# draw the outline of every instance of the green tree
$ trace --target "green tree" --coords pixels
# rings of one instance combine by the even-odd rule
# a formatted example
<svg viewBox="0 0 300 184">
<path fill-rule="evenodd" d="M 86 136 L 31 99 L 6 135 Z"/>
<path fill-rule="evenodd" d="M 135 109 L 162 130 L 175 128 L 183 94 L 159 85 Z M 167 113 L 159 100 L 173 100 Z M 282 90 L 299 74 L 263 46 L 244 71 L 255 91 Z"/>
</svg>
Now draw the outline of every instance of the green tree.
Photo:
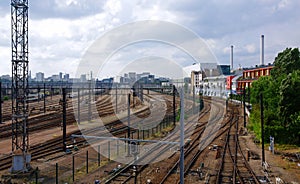
<svg viewBox="0 0 300 184">
<path fill-rule="evenodd" d="M 262 92 L 264 99 L 264 104 L 266 109 L 270 109 L 268 108 L 275 110 L 277 106 L 278 99 L 276 98 L 278 90 L 276 90 L 276 85 L 274 85 L 274 81 L 272 80 L 271 76 L 265 76 L 261 77 L 252 83 L 250 95 L 251 95 L 251 103 L 254 104 L 259 104 L 260 100 L 260 95 Z"/>
<path fill-rule="evenodd" d="M 251 102 L 253 105 L 253 112 L 250 118 L 251 122 L 251 126 L 257 136 L 261 134 L 260 129 L 260 118 L 259 99 L 260 93 L 263 93 L 264 100 L 265 132 L 267 138 L 270 135 L 275 136 L 275 139 L 283 143 L 296 143 L 300 145 L 300 98 L 298 94 L 300 90 L 300 53 L 298 48 L 287 48 L 276 57 L 274 63 L 274 67 L 271 72 L 271 76 L 260 77 L 258 80 L 252 83 L 251 90 Z"/>
<path fill-rule="evenodd" d="M 284 52 L 279 53 L 274 62 L 274 67 L 271 72 L 272 77 L 275 79 L 282 79 L 282 76 L 287 75 L 295 70 L 300 70 L 300 53 L 298 48 L 293 48 L 295 49 L 289 48 L 288 48 L 283 51 Z"/>
<path fill-rule="evenodd" d="M 300 99 L 299 95 L 300 87 L 300 70 L 296 70 L 298 71 L 293 71 L 292 73 L 288 74 L 286 78 L 282 80 L 279 90 L 280 97 L 279 100 L 279 104 L 280 114 L 282 117 L 284 122 L 283 122 L 285 127 L 286 126 L 292 121 L 292 117 L 295 113 L 300 112 Z"/>
</svg>

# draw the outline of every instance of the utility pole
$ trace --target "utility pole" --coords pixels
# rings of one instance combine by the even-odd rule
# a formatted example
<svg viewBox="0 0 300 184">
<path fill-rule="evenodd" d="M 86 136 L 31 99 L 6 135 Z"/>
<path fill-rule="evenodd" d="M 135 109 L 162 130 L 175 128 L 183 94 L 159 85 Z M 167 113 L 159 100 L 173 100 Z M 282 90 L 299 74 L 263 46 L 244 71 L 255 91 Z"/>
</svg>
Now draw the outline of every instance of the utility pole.
<svg viewBox="0 0 300 184">
<path fill-rule="evenodd" d="M 2 124 L 2 101 L 3 103 L 2 98 L 2 83 L 0 80 L 0 124 Z"/>
<path fill-rule="evenodd" d="M 262 166 L 265 162 L 265 158 L 264 145 L 264 114 L 263 110 L 264 112 L 263 101 L 263 95 L 261 92 L 260 97 L 260 102 L 261 118 L 261 131 L 262 147 Z"/>
<path fill-rule="evenodd" d="M 44 113 L 46 113 L 46 85 L 45 87 L 46 84 L 44 82 L 44 94 L 43 92 L 44 96 Z"/>
<path fill-rule="evenodd" d="M 63 113 L 63 124 L 62 122 L 63 126 L 63 151 L 66 152 L 66 88 L 64 88 L 62 89 L 63 95 L 62 105 Z"/>
<path fill-rule="evenodd" d="M 193 112 L 192 114 L 196 113 L 195 112 L 195 86 L 193 84 L 193 104 L 192 108 Z"/>
<path fill-rule="evenodd" d="M 140 96 L 142 103 L 144 101 L 143 98 L 143 85 L 141 85 L 141 98 Z"/>
<path fill-rule="evenodd" d="M 181 88 L 180 95 L 180 184 L 184 184 L 184 92 L 183 88 Z"/>
<path fill-rule="evenodd" d="M 244 121 L 244 128 L 246 128 L 246 107 L 245 103 L 246 99 L 246 90 L 244 85 L 243 96 L 243 107 Z"/>
<path fill-rule="evenodd" d="M 232 57 L 230 57 L 231 63 L 231 67 L 230 68 L 232 73 L 233 69 L 233 45 L 231 45 L 231 52 L 230 56 Z M 230 99 L 232 103 L 232 94 L 233 96 L 232 91 L 232 79 L 234 78 L 231 78 L 230 85 Z"/>
<path fill-rule="evenodd" d="M 131 96 L 129 92 L 128 97 L 128 110 L 127 108 L 128 112 L 127 120 L 128 122 L 128 127 L 127 136 L 129 140 L 130 138 L 130 96 Z M 128 157 L 130 154 L 130 141 L 128 141 L 128 147 L 127 152 L 128 150 Z"/>
<path fill-rule="evenodd" d="M 176 100 L 175 96 L 176 98 L 175 94 L 176 96 L 176 89 L 174 84 L 173 87 L 173 124 L 175 127 L 176 121 L 176 101 L 174 100 Z"/>
<path fill-rule="evenodd" d="M 116 94 L 115 99 L 116 97 L 115 106 L 116 104 L 115 114 L 119 113 L 118 112 L 118 91 L 117 93 L 118 89 L 117 84 L 115 90 L 115 96 Z"/>
<path fill-rule="evenodd" d="M 77 121 L 79 125 L 81 120 L 80 119 L 80 89 L 78 86 L 78 88 L 77 91 L 78 89 L 77 94 L 77 112 L 78 110 L 77 115 Z"/>
<path fill-rule="evenodd" d="M 28 50 L 28 0 L 11 0 L 11 33 L 12 61 L 12 128 L 12 152 L 15 153 L 15 151 L 20 150 L 22 153 L 22 155 L 18 154 L 13 155 L 12 168 L 12 172 L 19 171 L 27 172 L 30 166 L 29 161 L 30 156 L 28 153 L 29 146 L 28 131 L 28 105 L 27 101 L 28 93 Z M 17 160 L 22 160 L 22 162 L 18 162 Z"/>
<path fill-rule="evenodd" d="M 89 83 L 89 87 L 88 102 L 88 122 L 90 123 L 92 119 L 91 115 L 92 117 L 91 108 L 91 80 Z"/>
</svg>

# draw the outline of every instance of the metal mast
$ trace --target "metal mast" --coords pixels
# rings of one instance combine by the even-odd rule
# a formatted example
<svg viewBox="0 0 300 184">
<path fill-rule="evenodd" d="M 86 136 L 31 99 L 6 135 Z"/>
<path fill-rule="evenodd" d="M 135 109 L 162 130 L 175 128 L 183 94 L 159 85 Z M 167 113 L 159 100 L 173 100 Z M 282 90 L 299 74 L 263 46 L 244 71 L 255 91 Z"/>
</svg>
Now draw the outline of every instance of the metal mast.
<svg viewBox="0 0 300 184">
<path fill-rule="evenodd" d="M 28 150 L 29 143 L 28 136 L 28 106 L 27 102 L 28 90 L 28 0 L 11 0 L 11 34 L 12 40 L 11 44 L 12 48 L 12 151 L 20 150 L 23 154 L 24 158 Z"/>
</svg>

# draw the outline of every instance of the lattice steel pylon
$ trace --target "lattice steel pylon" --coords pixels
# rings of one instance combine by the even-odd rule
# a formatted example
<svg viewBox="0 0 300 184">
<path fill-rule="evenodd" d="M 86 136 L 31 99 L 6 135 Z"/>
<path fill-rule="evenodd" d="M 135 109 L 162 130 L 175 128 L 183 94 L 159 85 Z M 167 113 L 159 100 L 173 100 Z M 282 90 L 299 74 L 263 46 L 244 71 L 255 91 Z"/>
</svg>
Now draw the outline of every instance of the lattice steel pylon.
<svg viewBox="0 0 300 184">
<path fill-rule="evenodd" d="M 28 132 L 28 106 L 27 102 L 28 90 L 28 29 L 28 0 L 11 0 L 11 36 L 12 58 L 12 152 L 19 150 L 23 153 L 24 161 L 28 150 L 29 145 Z"/>
</svg>

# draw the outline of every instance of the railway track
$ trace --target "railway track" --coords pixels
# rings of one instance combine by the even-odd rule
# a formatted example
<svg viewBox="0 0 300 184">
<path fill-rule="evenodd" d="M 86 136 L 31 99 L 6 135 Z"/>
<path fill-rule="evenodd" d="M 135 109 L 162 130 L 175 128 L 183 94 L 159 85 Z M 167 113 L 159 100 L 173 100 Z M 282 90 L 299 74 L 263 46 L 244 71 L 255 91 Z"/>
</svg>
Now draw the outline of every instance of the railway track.
<svg viewBox="0 0 300 184">
<path fill-rule="evenodd" d="M 30 151 L 32 155 L 32 160 L 34 160 L 48 156 L 62 151 L 62 136 L 55 138 L 40 144 L 38 144 L 31 146 Z M 114 127 L 114 129 L 110 132 L 116 135 L 123 135 L 126 131 L 127 133 L 127 126 L 123 125 L 123 121 L 121 120 L 117 120 L 107 124 L 106 126 L 110 127 Z M 7 169 L 11 167 L 12 159 L 11 155 L 9 155 L 0 158 L 0 164 L 1 162 L 0 170 L 2 170 Z M 53 127 L 53 124 L 57 124 L 52 121 L 50 121 L 50 122 L 37 125 L 35 125 L 35 129 L 38 130 L 49 128 Z M 88 134 L 90 133 L 102 131 L 104 127 L 99 127 L 95 129 L 85 130 L 83 132 Z M 67 138 L 67 142 L 69 142 L 69 144 L 72 144 L 70 136 L 72 134 L 80 134 L 82 133 L 78 130 L 79 131 L 74 131 L 68 134 Z M 140 114 L 139 115 L 140 117 L 147 116 L 147 109 L 138 112 L 132 115 Z M 71 113 L 67 113 L 67 118 L 67 122 L 75 121 L 73 115 L 68 115 Z M 83 139 L 79 140 L 77 140 L 77 144 L 81 144 L 87 141 Z M 61 121 L 60 118 L 56 118 L 56 121 Z M 108 111 L 112 111 L 110 107 Z M 46 116 L 45 116 L 45 118 L 50 118 Z M 132 123 L 136 123 L 138 122 L 134 122 Z M 60 115 L 57 116 L 61 116 L 61 113 Z M 41 119 L 38 120 L 41 121 Z"/>
<path fill-rule="evenodd" d="M 230 105 L 231 110 L 227 110 L 228 114 L 218 130 L 211 132 L 211 134 L 216 134 L 215 138 L 212 140 L 212 144 L 210 144 L 200 150 L 197 141 L 192 141 L 189 147 L 185 148 L 185 169 L 184 171 L 185 179 L 188 183 L 188 178 L 196 174 L 199 180 L 200 175 L 199 171 L 201 171 L 201 176 L 205 183 L 259 183 L 255 174 L 252 170 L 247 161 L 239 144 L 238 139 L 238 120 L 236 108 L 234 105 Z M 111 181 L 107 183 L 133 183 L 133 179 L 138 175 L 142 175 L 142 172 L 151 173 L 155 167 L 160 168 L 167 168 L 167 170 L 160 169 L 158 173 L 156 173 L 152 177 L 148 175 L 147 178 L 151 178 L 152 183 L 179 183 L 179 177 L 178 173 L 179 163 L 179 156 L 174 155 L 170 158 L 158 164 L 154 164 L 150 169 L 148 165 L 144 166 L 140 166 L 135 174 L 132 173 L 132 169 L 128 168 L 127 172 L 122 171 L 119 175 L 119 179 L 114 180 L 115 182 Z M 213 179 L 220 176 L 217 174 L 206 172 L 206 176 L 202 171 L 208 168 L 200 168 L 203 161 L 207 159 L 207 155 L 214 153 L 216 158 L 221 163 L 225 163 L 220 172 L 222 180 Z M 198 128 L 195 137 L 197 139 L 202 136 L 205 126 Z M 216 142 L 218 142 L 218 151 L 213 151 L 207 148 Z M 236 164 L 236 170 L 229 169 L 235 164 Z M 228 143 L 228 146 L 219 144 L 221 142 Z M 222 148 L 226 149 L 226 153 L 221 153 Z M 226 178 L 226 171 L 231 179 Z M 216 100 L 216 102 L 222 102 L 222 100 Z M 233 175 L 236 178 L 233 182 Z M 226 139 L 227 135 L 231 138 Z M 175 160 L 171 158 L 176 156 Z"/>
<path fill-rule="evenodd" d="M 202 135 L 206 128 L 208 128 L 207 123 L 202 126 L 200 131 L 195 133 L 197 134 L 192 138 L 194 139 L 192 144 L 184 151 L 184 161 L 185 159 L 184 168 L 184 175 L 186 176 L 190 172 L 192 167 L 195 163 L 196 161 L 199 157 L 203 150 L 207 149 L 205 148 L 200 149 L 199 145 L 200 145 L 207 140 L 203 139 L 199 142 L 200 138 L 204 135 Z M 180 160 L 178 158 L 171 168 L 165 175 L 158 183 L 179 183 L 179 177 L 176 171 L 179 167 Z M 217 123 L 220 119 L 222 114 L 221 109 L 223 108 L 217 108 L 217 110 L 213 116 L 211 120 L 212 123 L 213 122 Z M 226 121 L 221 128 L 225 126 L 232 117 L 230 116 Z M 224 132 L 220 132 L 214 139 L 216 139 L 220 137 L 223 133 Z M 211 135 L 215 134 L 217 130 L 213 132 L 210 132 Z M 215 107 L 220 107 L 219 105 L 215 104 L 213 104 L 217 106 Z"/>
<path fill-rule="evenodd" d="M 60 111 L 57 111 L 49 112 L 45 114 L 43 113 L 37 116 L 32 117 L 29 117 L 28 122 L 28 131 L 31 133 L 42 130 L 46 128 L 57 127 L 61 126 L 62 118 L 62 114 L 61 110 L 59 110 L 61 108 L 55 108 Z M 110 103 L 109 95 L 105 95 L 103 99 L 99 100 L 97 104 L 96 102 L 97 108 L 97 112 L 92 112 L 91 116 L 102 116 L 100 117 L 108 116 L 114 114 L 114 110 Z M 68 101 L 68 106 L 66 115 L 67 121 L 67 125 L 74 123 L 76 120 L 73 113 L 73 108 L 71 105 L 71 101 Z M 7 138 L 11 136 L 11 124 L 7 124 L 7 125 L 0 126 L 0 139 L 5 138 Z M 81 121 L 87 121 L 89 116 L 88 111 L 88 107 L 82 107 L 81 110 L 81 114 L 83 114 L 83 117 L 81 117 Z M 123 105 L 119 108 L 124 110 L 128 106 L 124 105 Z M 47 106 L 48 108 L 54 105 L 52 104 Z"/>
<path fill-rule="evenodd" d="M 238 117 L 234 117 L 236 118 L 231 121 L 231 124 L 228 132 L 227 133 L 225 144 L 223 151 L 222 156 L 220 167 L 218 171 L 216 183 L 220 184 L 227 183 L 240 183 L 244 184 L 245 183 L 258 184 L 260 183 L 254 172 L 251 168 L 243 152 L 239 143 L 238 137 L 239 135 L 238 126 L 239 128 L 239 122 Z"/>
<path fill-rule="evenodd" d="M 168 151 L 173 146 L 167 145 L 160 145 L 158 144 L 148 151 L 153 154 L 145 154 L 141 156 L 139 156 L 139 159 L 135 162 L 130 163 L 126 165 L 121 169 L 105 180 L 105 183 L 126 183 L 133 179 L 137 177 L 138 174 L 148 167 L 148 164 L 144 165 L 142 165 L 136 168 L 136 172 L 134 173 L 131 172 L 132 168 L 132 165 L 135 165 L 138 160 L 148 159 L 151 162 L 157 159 L 157 155 L 161 155 Z M 187 133 L 195 132 L 193 134 L 197 136 L 199 138 L 204 129 L 205 124 L 201 124 L 203 125 L 198 126 L 195 131 L 193 126 L 189 126 L 185 131 Z M 191 121 L 193 123 L 195 119 L 198 121 L 205 114 L 210 111 L 210 107 L 208 104 L 200 116 L 201 117 L 195 116 Z M 166 140 L 171 141 L 177 141 L 178 137 L 172 138 L 169 137 L 173 135 L 169 135 L 166 139 Z M 192 145 L 195 145 L 196 143 L 197 138 L 193 140 Z M 174 136 L 178 130 L 179 132 L 178 128 L 177 131 L 173 131 L 172 133 Z M 176 167 L 175 165 L 174 168 Z"/>
</svg>

